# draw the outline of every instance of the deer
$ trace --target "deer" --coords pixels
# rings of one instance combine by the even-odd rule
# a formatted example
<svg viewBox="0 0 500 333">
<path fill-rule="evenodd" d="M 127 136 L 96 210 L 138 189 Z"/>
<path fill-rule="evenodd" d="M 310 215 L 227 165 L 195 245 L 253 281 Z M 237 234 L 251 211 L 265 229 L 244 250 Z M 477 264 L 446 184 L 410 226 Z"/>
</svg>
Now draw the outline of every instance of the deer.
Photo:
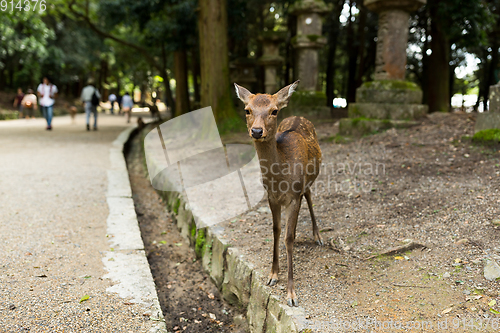
<svg viewBox="0 0 500 333">
<path fill-rule="evenodd" d="M 237 97 L 244 103 L 248 133 L 254 143 L 259 160 L 262 177 L 262 184 L 268 195 L 268 200 L 273 220 L 273 237 L 274 237 L 272 266 L 267 285 L 272 286 L 276 285 L 278 281 L 279 265 L 279 246 L 281 230 L 281 210 L 284 209 L 286 220 L 286 228 L 285 243 L 287 254 L 288 275 L 287 290 L 287 304 L 291 307 L 299 305 L 294 286 L 293 275 L 293 251 L 298 217 L 303 196 L 306 199 L 311 217 L 313 236 L 316 243 L 321 246 L 323 245 L 313 210 L 313 205 L 311 195 L 311 187 L 319 174 L 322 157 L 315 129 L 310 121 L 302 117 L 293 116 L 285 119 L 278 126 L 277 122 L 278 112 L 287 106 L 291 96 L 298 86 L 299 80 L 279 90 L 275 95 L 265 94 L 253 94 L 245 88 L 235 83 Z"/>
</svg>

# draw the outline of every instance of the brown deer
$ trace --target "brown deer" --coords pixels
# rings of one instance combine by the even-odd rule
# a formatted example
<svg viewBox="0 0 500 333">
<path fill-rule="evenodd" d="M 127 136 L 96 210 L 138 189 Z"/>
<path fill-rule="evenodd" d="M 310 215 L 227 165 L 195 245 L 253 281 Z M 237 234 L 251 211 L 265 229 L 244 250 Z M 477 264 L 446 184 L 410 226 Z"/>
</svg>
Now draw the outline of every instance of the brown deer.
<svg viewBox="0 0 500 333">
<path fill-rule="evenodd" d="M 268 200 L 273 218 L 273 229 L 274 243 L 272 268 L 267 285 L 273 286 L 278 282 L 279 262 L 279 244 L 281 229 L 281 210 L 283 206 L 286 214 L 286 244 L 288 269 L 287 302 L 289 306 L 299 306 L 293 282 L 293 263 L 292 256 L 298 216 L 303 195 L 306 198 L 312 221 L 314 239 L 319 245 L 323 245 L 314 214 L 311 196 L 311 186 L 319 174 L 321 162 L 321 153 L 313 123 L 302 117 L 291 117 L 284 119 L 277 127 L 277 116 L 280 110 L 288 105 L 290 97 L 300 81 L 295 82 L 283 88 L 274 95 L 264 94 L 253 94 L 245 88 L 235 84 L 237 96 L 245 104 L 246 118 L 249 136 L 253 139 L 260 163 L 263 184 L 268 194 Z"/>
</svg>

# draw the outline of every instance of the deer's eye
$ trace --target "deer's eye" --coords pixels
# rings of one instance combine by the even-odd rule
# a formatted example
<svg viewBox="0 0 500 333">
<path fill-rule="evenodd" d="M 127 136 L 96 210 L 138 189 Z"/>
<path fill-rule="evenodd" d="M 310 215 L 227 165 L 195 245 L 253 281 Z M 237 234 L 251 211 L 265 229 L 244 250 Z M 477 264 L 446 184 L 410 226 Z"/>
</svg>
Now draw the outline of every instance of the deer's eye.
<svg viewBox="0 0 500 333">
<path fill-rule="evenodd" d="M 247 109 L 245 110 L 247 115 L 250 115 L 250 110 Z"/>
<path fill-rule="evenodd" d="M 278 110 L 273 110 L 271 114 L 274 116 L 276 116 L 278 112 Z"/>
</svg>

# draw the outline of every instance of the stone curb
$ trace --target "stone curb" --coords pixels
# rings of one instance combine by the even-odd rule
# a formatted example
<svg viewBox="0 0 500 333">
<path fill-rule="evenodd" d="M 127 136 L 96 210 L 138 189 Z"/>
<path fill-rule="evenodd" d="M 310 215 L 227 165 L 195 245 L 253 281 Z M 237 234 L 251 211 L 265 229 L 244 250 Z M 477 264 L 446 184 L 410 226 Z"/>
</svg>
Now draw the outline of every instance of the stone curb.
<svg viewBox="0 0 500 333">
<path fill-rule="evenodd" d="M 291 308 L 283 304 L 277 295 L 272 295 L 270 288 L 262 282 L 263 278 L 257 270 L 246 260 L 242 254 L 226 240 L 222 238 L 223 228 L 218 225 L 196 229 L 195 218 L 182 194 L 177 192 L 157 191 L 166 203 L 168 209 L 172 214 L 179 230 L 183 236 L 195 250 L 197 257 L 202 260 L 202 265 L 220 291 L 225 300 L 246 314 L 248 326 L 251 333 L 290 333 L 309 332 L 304 309 L 300 307 L 296 308 Z M 154 163 L 157 169 L 161 165 L 151 153 L 147 158 L 148 163 Z M 143 151 L 144 165 L 146 165 L 146 152 Z M 143 140 L 146 133 L 141 135 L 141 143 Z"/>
<path fill-rule="evenodd" d="M 133 303 L 143 304 L 150 315 L 150 319 L 155 322 L 149 332 L 154 333 L 167 333 L 165 321 L 158 298 L 155 285 L 146 256 L 134 205 L 127 167 L 123 152 L 124 146 L 136 127 L 130 127 L 120 133 L 110 149 L 110 156 L 111 168 L 107 170 L 108 180 L 108 187 L 106 197 L 109 209 L 109 214 L 107 220 L 107 235 L 110 239 L 111 251 L 106 251 L 102 260 L 108 273 L 103 278 L 111 279 L 115 284 L 107 289 L 108 292 L 118 293 L 122 298 L 131 299 Z"/>
</svg>

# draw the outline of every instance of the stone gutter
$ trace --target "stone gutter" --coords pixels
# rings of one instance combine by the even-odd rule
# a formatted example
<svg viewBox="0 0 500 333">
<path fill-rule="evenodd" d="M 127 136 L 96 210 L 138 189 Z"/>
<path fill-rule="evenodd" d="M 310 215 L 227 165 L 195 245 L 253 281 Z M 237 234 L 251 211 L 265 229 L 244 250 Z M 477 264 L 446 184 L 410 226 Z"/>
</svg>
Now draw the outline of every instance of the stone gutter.
<svg viewBox="0 0 500 333">
<path fill-rule="evenodd" d="M 122 298 L 130 300 L 135 303 L 143 305 L 152 323 L 149 333 L 168 333 L 148 261 L 146 256 L 133 201 L 127 166 L 123 152 L 125 144 L 135 129 L 135 127 L 130 127 L 121 132 L 109 150 L 111 166 L 107 171 L 108 181 L 108 187 L 106 197 L 109 209 L 109 215 L 107 219 L 107 234 L 112 236 L 110 243 L 112 250 L 105 252 L 102 261 L 108 273 L 103 277 L 111 280 L 115 283 L 106 290 L 112 293 L 118 293 Z"/>
<path fill-rule="evenodd" d="M 237 308 L 246 315 L 248 325 L 250 333 L 289 333 L 312 332 L 310 324 L 305 318 L 305 310 L 300 307 L 291 308 L 283 303 L 279 296 L 272 294 L 271 288 L 264 284 L 264 278 L 255 268 L 252 264 L 247 261 L 237 248 L 221 237 L 224 232 L 224 228 L 217 225 L 198 229 L 196 228 L 195 219 L 182 193 L 174 192 L 158 191 L 166 204 L 181 234 L 195 250 L 197 257 L 202 260 L 202 265 L 220 291 L 226 301 Z M 156 156 L 151 154 L 147 156 L 148 164 L 154 163 L 159 168 L 163 164 L 156 160 Z M 141 143 L 149 131 L 141 132 Z M 146 166 L 146 157 L 143 153 L 143 162 Z"/>
</svg>

